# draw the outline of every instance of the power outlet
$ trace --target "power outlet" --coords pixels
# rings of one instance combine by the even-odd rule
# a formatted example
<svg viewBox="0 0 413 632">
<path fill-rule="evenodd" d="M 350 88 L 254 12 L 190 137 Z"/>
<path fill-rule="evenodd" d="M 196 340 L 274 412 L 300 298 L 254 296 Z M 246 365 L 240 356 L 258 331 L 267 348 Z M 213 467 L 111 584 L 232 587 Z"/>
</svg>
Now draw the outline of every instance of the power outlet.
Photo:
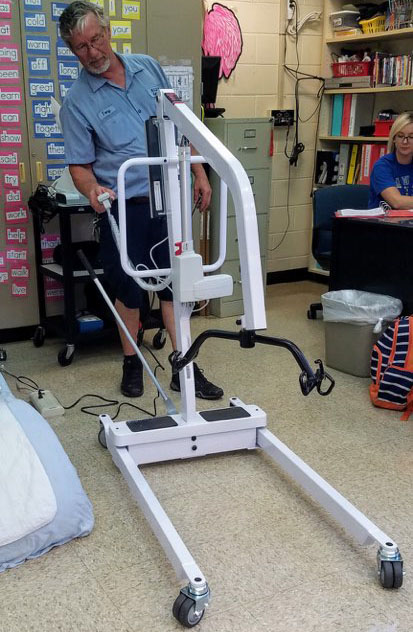
<svg viewBox="0 0 413 632">
<path fill-rule="evenodd" d="M 29 397 L 31 404 L 39 411 L 42 416 L 46 418 L 50 418 L 60 416 L 64 414 L 64 409 L 53 394 L 47 390 L 37 391 L 31 393 Z"/>
<path fill-rule="evenodd" d="M 271 110 L 271 115 L 273 118 L 273 124 L 275 127 L 280 126 L 292 126 L 294 123 L 294 110 Z"/>
</svg>

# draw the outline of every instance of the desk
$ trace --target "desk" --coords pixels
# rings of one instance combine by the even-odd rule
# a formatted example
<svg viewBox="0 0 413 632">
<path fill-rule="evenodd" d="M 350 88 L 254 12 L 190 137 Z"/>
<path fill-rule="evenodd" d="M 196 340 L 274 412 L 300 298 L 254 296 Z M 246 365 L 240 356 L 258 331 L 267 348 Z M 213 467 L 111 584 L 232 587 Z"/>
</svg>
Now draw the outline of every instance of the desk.
<svg viewBox="0 0 413 632">
<path fill-rule="evenodd" d="M 413 220 L 394 218 L 334 218 L 333 223 L 333 235 L 329 290 L 354 289 L 389 295 L 403 300 L 403 314 L 413 314 Z"/>
</svg>

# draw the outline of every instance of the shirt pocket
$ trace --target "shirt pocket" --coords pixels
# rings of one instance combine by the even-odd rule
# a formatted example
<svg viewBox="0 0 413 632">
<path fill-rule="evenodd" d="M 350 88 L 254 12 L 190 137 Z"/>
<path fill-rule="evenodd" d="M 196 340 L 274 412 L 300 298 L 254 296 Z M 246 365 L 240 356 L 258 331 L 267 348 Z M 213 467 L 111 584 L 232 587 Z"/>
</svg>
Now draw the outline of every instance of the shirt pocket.
<svg viewBox="0 0 413 632">
<path fill-rule="evenodd" d="M 133 124 L 129 120 L 128 116 L 123 115 L 119 112 L 115 112 L 113 115 L 106 118 L 100 122 L 101 140 L 102 145 L 111 150 L 119 150 L 131 144 L 136 138 L 136 131 Z"/>
</svg>

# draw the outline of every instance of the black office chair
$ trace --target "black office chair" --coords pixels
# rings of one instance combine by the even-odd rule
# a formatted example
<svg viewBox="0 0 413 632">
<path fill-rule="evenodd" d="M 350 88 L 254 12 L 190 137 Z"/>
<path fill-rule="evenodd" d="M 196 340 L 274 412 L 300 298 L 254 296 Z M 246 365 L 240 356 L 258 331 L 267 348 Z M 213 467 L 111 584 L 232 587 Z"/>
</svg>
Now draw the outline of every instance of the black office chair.
<svg viewBox="0 0 413 632">
<path fill-rule="evenodd" d="M 367 209 L 368 205 L 369 191 L 369 185 L 353 184 L 355 185 L 334 185 L 318 189 L 313 193 L 313 221 L 312 244 L 312 253 L 314 258 L 323 270 L 329 270 L 330 265 L 332 242 L 332 227 L 334 215 L 336 211 L 344 208 L 359 209 Z M 309 319 L 317 319 L 317 312 L 322 312 L 322 307 L 321 303 L 314 303 L 310 305 L 307 315 Z"/>
</svg>

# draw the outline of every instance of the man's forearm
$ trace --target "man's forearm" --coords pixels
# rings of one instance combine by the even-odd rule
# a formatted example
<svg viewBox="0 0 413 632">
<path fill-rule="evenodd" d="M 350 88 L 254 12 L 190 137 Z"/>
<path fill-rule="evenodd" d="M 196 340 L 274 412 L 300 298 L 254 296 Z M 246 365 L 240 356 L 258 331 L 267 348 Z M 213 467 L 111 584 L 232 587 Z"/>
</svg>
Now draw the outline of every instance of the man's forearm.
<svg viewBox="0 0 413 632">
<path fill-rule="evenodd" d="M 69 170 L 76 188 L 77 188 L 79 192 L 89 199 L 91 189 L 98 183 L 92 169 L 91 165 L 70 165 Z"/>
</svg>

